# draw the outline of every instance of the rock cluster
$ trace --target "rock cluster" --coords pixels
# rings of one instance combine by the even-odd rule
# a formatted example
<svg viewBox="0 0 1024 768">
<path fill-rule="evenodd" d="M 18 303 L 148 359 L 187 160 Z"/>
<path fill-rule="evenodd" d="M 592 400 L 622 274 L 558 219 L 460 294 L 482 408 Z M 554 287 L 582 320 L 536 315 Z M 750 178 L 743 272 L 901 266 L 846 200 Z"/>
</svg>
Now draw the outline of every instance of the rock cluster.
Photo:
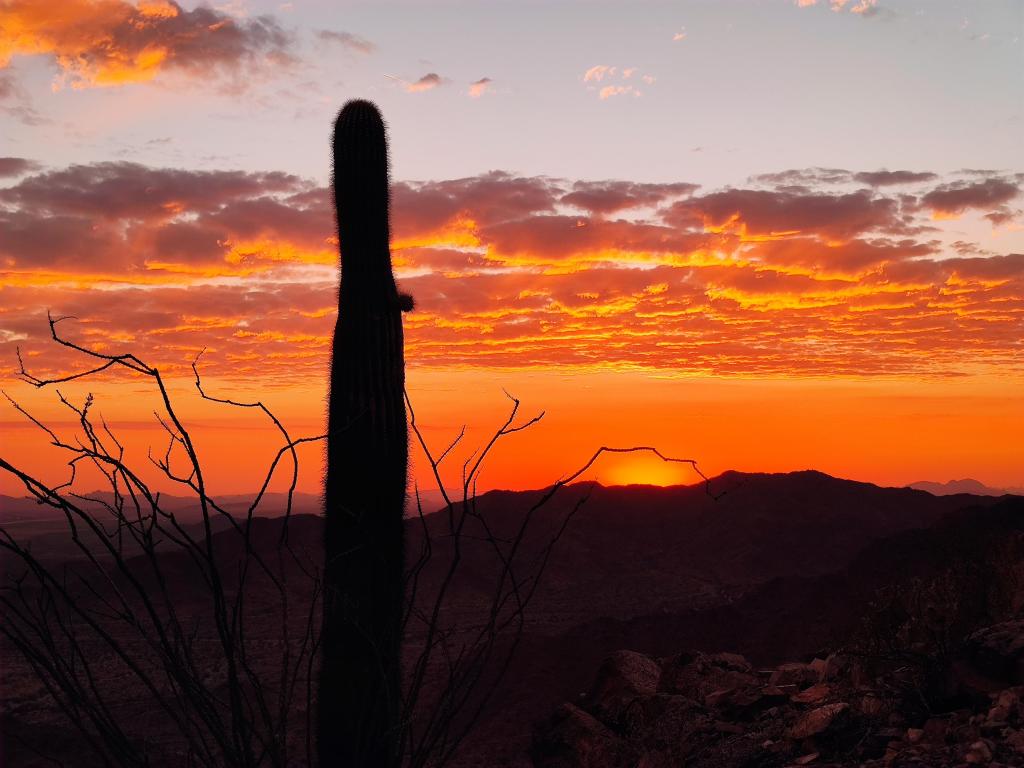
<svg viewBox="0 0 1024 768">
<path fill-rule="evenodd" d="M 973 634 L 948 671 L 952 705 L 939 710 L 908 701 L 905 670 L 893 665 L 881 672 L 850 656 L 836 654 L 806 663 L 787 663 L 770 670 L 755 669 L 743 656 L 725 653 L 686 652 L 656 660 L 632 651 L 618 651 L 603 662 L 590 691 L 560 708 L 536 728 L 530 756 L 536 768 L 667 768 L 671 766 L 768 768 L 803 765 L 884 768 L 911 766 L 1024 766 L 1024 621 L 1004 623 Z"/>
</svg>

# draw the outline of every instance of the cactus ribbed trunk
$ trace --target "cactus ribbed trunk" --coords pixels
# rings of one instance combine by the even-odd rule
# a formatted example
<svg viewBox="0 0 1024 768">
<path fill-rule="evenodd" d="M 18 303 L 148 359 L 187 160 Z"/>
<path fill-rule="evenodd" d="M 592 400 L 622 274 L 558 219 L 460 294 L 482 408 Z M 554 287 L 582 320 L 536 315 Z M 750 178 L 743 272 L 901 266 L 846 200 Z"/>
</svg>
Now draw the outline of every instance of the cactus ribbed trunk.
<svg viewBox="0 0 1024 768">
<path fill-rule="evenodd" d="M 389 198 L 387 149 L 384 124 L 376 106 L 364 100 L 346 103 L 335 122 L 333 183 L 341 262 L 339 309 L 332 350 L 325 490 L 325 582 L 321 673 L 318 692 L 317 740 L 320 768 L 390 768 L 399 764 L 401 618 L 403 609 L 404 525 L 408 453 L 407 423 L 404 402 L 404 363 L 401 306 L 391 268 L 389 244 Z"/>
</svg>

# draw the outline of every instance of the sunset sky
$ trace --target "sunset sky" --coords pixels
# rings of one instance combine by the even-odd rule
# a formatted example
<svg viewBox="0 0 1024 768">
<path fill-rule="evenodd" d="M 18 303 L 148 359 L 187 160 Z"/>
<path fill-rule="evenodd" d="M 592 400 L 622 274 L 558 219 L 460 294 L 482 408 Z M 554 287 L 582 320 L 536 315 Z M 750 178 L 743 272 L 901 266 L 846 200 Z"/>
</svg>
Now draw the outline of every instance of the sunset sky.
<svg viewBox="0 0 1024 768">
<path fill-rule="evenodd" d="M 188 377 L 197 352 L 210 392 L 266 402 L 299 437 L 323 431 L 330 341 L 336 310 L 337 257 L 329 190 L 331 118 L 350 97 L 375 100 L 389 124 L 392 165 L 392 249 L 397 278 L 418 305 L 405 319 L 409 393 L 427 438 L 439 451 L 467 424 L 466 448 L 476 448 L 509 408 L 504 389 L 522 399 L 523 416 L 547 412 L 540 424 L 503 442 L 481 479 L 481 487 L 538 487 L 574 470 L 601 445 L 646 445 L 699 462 L 704 472 L 816 470 L 886 485 L 971 476 L 993 486 L 1024 486 L 1024 4 L 1018 0 L 761 0 L 714 2 L 384 2 L 226 0 L 205 5 L 167 0 L 0 0 L 0 385 L 8 395 L 70 437 L 75 430 L 53 393 L 18 381 L 17 348 L 33 375 L 54 376 L 86 365 L 50 343 L 45 311 L 77 317 L 59 326 L 70 339 L 109 352 L 132 352 L 161 368 L 194 429 L 217 492 L 252 491 L 275 443 L 259 414 L 198 403 Z M 153 396 L 138 377 L 122 374 L 60 389 L 79 404 L 87 392 L 142 462 L 148 445 L 162 445 Z M 1 455 L 54 482 L 66 474 L 42 437 L 3 399 Z M 694 482 L 693 472 L 649 457 L 601 461 L 590 476 L 605 482 Z M 303 450 L 302 489 L 317 490 L 323 460 L 316 446 Z M 429 488 L 427 466 L 414 453 L 413 479 Z M 463 452 L 445 480 L 456 485 Z M 3 476 L 0 493 L 19 491 Z"/>
</svg>

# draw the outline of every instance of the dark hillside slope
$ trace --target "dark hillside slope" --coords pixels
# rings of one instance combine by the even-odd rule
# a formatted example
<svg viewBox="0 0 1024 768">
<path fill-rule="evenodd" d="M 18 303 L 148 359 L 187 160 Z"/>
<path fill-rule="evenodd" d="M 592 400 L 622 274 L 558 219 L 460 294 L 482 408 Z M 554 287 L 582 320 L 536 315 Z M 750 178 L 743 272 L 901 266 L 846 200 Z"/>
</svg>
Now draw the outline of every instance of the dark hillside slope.
<svg viewBox="0 0 1024 768">
<path fill-rule="evenodd" d="M 591 617 L 627 617 L 731 602 L 756 585 L 778 578 L 813 577 L 841 569 L 871 542 L 907 530 L 929 526 L 945 514 L 968 504 L 992 504 L 996 499 L 959 495 L 940 497 L 906 488 L 884 488 L 809 471 L 783 474 L 748 474 L 728 472 L 712 480 L 712 492 L 726 494 L 715 501 L 702 485 L 663 488 L 648 486 L 603 487 L 580 484 L 561 490 L 532 521 L 526 549 L 539 548 L 581 496 L 590 493 L 554 551 L 534 611 L 553 613 L 551 626 L 565 628 Z M 475 508 L 498 536 L 511 536 L 540 492 L 494 491 L 478 497 Z M 465 587 L 486 590 L 494 559 L 487 547 L 470 542 L 462 548 Z M 427 517 L 439 567 L 452 555 L 446 514 Z M 475 537 L 483 534 L 482 526 L 470 519 L 465 530 Z M 415 531 L 409 547 L 415 552 Z"/>
<path fill-rule="evenodd" d="M 775 577 L 729 604 L 675 612 L 659 612 L 627 619 L 604 617 L 580 624 L 557 637 L 532 634 L 526 638 L 498 699 L 503 702 L 501 713 L 482 727 L 471 751 L 476 754 L 502 744 L 523 746 L 524 726 L 536 719 L 539 702 L 548 702 L 545 714 L 562 701 L 571 701 L 588 689 L 604 657 L 623 648 L 656 657 L 670 656 L 685 650 L 740 653 L 763 668 L 792 660 L 805 660 L 860 641 L 880 591 L 928 582 L 954 570 L 962 573 L 976 563 L 979 569 L 963 578 L 964 593 L 955 595 L 960 621 L 980 626 L 1006 617 L 991 614 L 981 594 L 996 578 L 1005 578 L 1007 571 L 1024 570 L 1024 497 L 1006 497 L 994 504 L 983 502 L 945 514 L 930 528 L 903 531 L 871 543 L 839 571 L 816 576 Z M 1024 588 L 1024 572 L 1017 577 Z"/>
</svg>

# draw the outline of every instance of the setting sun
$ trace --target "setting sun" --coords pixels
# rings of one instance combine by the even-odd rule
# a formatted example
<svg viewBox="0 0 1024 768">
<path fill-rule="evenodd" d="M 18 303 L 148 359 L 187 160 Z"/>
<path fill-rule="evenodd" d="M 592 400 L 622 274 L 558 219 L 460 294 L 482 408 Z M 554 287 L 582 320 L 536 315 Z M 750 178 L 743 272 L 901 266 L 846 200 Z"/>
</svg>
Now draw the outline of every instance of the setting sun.
<svg viewBox="0 0 1024 768">
<path fill-rule="evenodd" d="M 602 460 L 603 464 L 596 469 L 593 474 L 595 480 L 604 485 L 635 485 L 669 486 L 699 482 L 700 478 L 688 465 L 667 462 L 646 453 L 633 455 L 608 457 Z"/>
</svg>

